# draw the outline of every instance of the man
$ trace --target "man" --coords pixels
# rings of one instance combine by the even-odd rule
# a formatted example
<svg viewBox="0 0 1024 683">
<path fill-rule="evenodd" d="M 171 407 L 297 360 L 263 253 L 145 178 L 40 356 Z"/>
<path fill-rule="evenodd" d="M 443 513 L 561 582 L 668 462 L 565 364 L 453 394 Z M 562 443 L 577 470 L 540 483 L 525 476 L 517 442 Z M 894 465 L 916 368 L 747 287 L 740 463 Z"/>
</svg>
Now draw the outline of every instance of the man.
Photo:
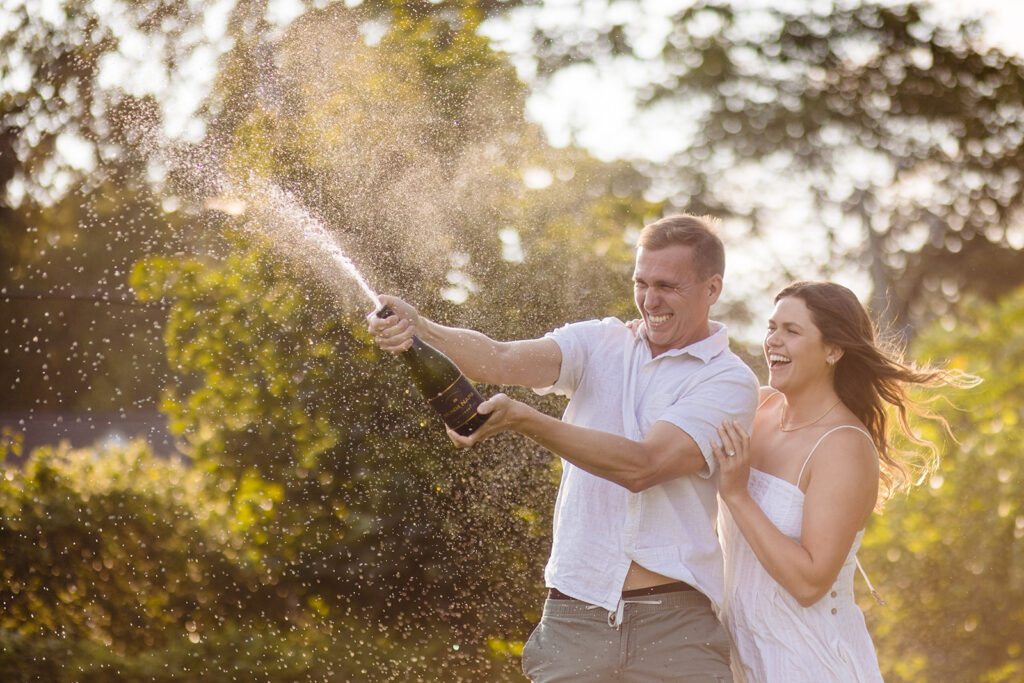
<svg viewBox="0 0 1024 683">
<path fill-rule="evenodd" d="M 722 557 L 714 527 L 717 511 L 714 457 L 711 448 L 723 419 L 735 420 L 749 430 L 756 407 L 759 384 L 751 371 L 729 350 L 726 328 L 708 317 L 722 290 L 725 248 L 704 219 L 683 215 L 664 218 L 644 228 L 639 238 L 634 273 L 635 302 L 642 318 L 637 334 L 614 317 L 566 325 L 538 339 L 499 343 L 476 331 L 441 326 L 420 316 L 410 305 L 392 297 L 380 297 L 397 314 L 384 320 L 369 315 L 370 328 L 382 349 L 396 353 L 407 348 L 414 333 L 452 358 L 470 379 L 491 384 L 516 384 L 571 398 L 561 421 L 499 393 L 478 408 L 492 417 L 469 438 L 448 432 L 455 445 L 466 447 L 508 429 L 525 435 L 563 458 L 564 469 L 555 506 L 553 543 L 544 578 L 549 589 L 542 620 L 523 649 L 523 669 L 535 681 L 589 680 L 730 680 L 728 635 L 714 614 L 722 596 Z"/>
</svg>

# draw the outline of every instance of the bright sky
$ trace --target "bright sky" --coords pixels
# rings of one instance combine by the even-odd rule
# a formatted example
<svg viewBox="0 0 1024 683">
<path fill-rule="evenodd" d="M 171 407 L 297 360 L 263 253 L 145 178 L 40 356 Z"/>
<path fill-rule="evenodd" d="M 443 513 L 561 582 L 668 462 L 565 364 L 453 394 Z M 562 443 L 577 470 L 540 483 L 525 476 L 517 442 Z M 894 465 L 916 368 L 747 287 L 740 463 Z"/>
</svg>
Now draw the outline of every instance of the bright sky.
<svg viewBox="0 0 1024 683">
<path fill-rule="evenodd" d="M 666 160 L 690 138 L 693 132 L 683 115 L 665 110 L 639 113 L 633 105 L 631 90 L 645 79 L 642 65 L 626 63 L 613 67 L 575 66 L 556 75 L 548 85 L 536 88 L 528 103 L 528 116 L 542 125 L 555 146 L 575 141 L 602 159 L 639 158 L 659 163 Z M 722 233 L 730 253 L 725 298 L 750 302 L 756 320 L 750 327 L 731 332 L 752 344 L 758 341 L 771 308 L 772 281 L 788 269 L 803 278 L 823 278 L 820 265 L 829 261 L 828 249 L 818 228 L 823 221 L 810 204 L 805 188 L 795 185 L 782 168 L 773 173 L 767 160 L 761 167 L 735 172 L 719 190 L 735 197 L 754 197 L 765 208 L 764 238 L 751 239 L 744 222 L 724 223 Z M 493 22 L 487 27 L 496 44 L 510 53 L 526 81 L 532 76 L 528 24 L 570 26 L 582 31 L 610 23 L 601 11 L 606 2 L 585 2 L 581 13 L 578 0 L 544 0 L 542 7 L 521 9 L 510 20 Z M 985 40 L 1009 53 L 1024 54 L 1024 0 L 932 0 L 931 4 L 941 19 L 984 18 Z M 671 26 L 666 17 L 691 4 L 688 0 L 647 0 L 638 6 L 631 3 L 613 4 L 609 12 L 614 20 L 635 28 L 634 44 L 659 45 Z M 827 276 L 849 287 L 866 301 L 872 287 L 869 275 L 864 268 L 850 266 Z M 832 7 L 832 0 L 735 0 L 751 6 Z M 853 251 L 864 239 L 858 224 L 837 233 L 838 251 Z M 873 172 L 871 164 L 859 164 L 869 175 Z M 846 224 L 847 218 L 840 216 L 833 223 Z M 635 38 L 649 37 L 649 43 L 637 42 Z"/>
<path fill-rule="evenodd" d="M 644 81 L 644 67 L 638 63 L 625 62 L 614 67 L 573 67 L 558 74 L 547 86 L 537 87 L 528 102 L 528 116 L 542 125 L 554 145 L 562 146 L 574 140 L 602 159 L 645 158 L 656 163 L 666 160 L 693 132 L 679 112 L 658 111 L 638 113 L 632 103 L 631 88 Z M 169 135 L 198 141 L 203 133 L 202 124 L 192 116 L 210 87 L 217 58 L 231 45 L 223 35 L 227 16 L 235 0 L 212 0 L 204 9 L 203 26 L 191 39 L 197 45 L 176 75 L 176 82 L 170 82 L 154 56 L 160 47 L 130 32 L 120 15 L 119 0 L 95 0 L 97 8 L 105 8 L 112 25 L 122 24 L 122 55 L 109 55 L 102 66 L 101 81 L 135 93 L 175 94 L 163 98 Z M 821 277 L 813 268 L 825 258 L 822 245 L 809 244 L 800 226 L 817 224 L 820 217 L 810 214 L 800 188 L 787 185 L 784 177 L 775 177 L 776 186 L 767 188 L 763 177 L 753 180 L 737 173 L 722 190 L 743 197 L 755 186 L 773 203 L 768 220 L 788 228 L 769 232 L 769 238 L 755 244 L 745 233 L 745 225 L 725 225 L 724 236 L 730 246 L 730 298 L 759 301 L 766 298 L 767 278 L 787 267 L 807 277 Z M 579 31 L 596 30 L 613 21 L 627 25 L 634 43 L 655 50 L 671 27 L 667 17 L 692 3 L 688 0 L 645 0 L 639 4 L 606 0 L 544 0 L 540 6 L 517 9 L 510 18 L 489 22 L 485 28 L 497 47 L 508 52 L 527 83 L 532 75 L 530 26 L 569 26 Z M 986 40 L 1008 52 L 1024 55 L 1024 0 L 931 0 L 937 12 L 947 17 L 986 16 Z M 70 135 L 60 142 L 59 151 L 73 165 L 89 169 L 92 147 Z M 302 10 L 294 0 L 270 0 L 268 19 L 284 27 Z M 870 289 L 864 272 L 853 271 L 833 276 L 863 296 Z M 735 0 L 752 6 L 789 4 L 797 8 L 813 3 L 831 7 L 831 0 Z M 61 0 L 21 0 L 45 15 L 61 16 Z M 21 76 L 16 67 L 7 77 L 13 86 Z M 849 236 L 852 248 L 861 237 L 855 229 Z M 0 8 L 0 31 L 3 27 L 5 12 Z"/>
<path fill-rule="evenodd" d="M 528 115 L 543 126 L 553 144 L 561 146 L 574 140 L 602 159 L 641 158 L 662 162 L 689 137 L 689 131 L 680 127 L 679 117 L 663 111 L 639 115 L 632 102 L 631 88 L 644 80 L 645 73 L 640 65 L 624 63 L 616 68 L 583 66 L 570 68 L 556 76 L 548 86 L 536 89 L 528 104 Z M 512 19 L 492 22 L 486 29 L 501 47 L 512 54 L 521 73 L 527 81 L 532 74 L 528 26 L 532 21 L 544 26 L 576 26 L 583 30 L 605 24 L 608 17 L 637 28 L 637 35 L 650 38 L 650 45 L 657 46 L 670 29 L 668 16 L 693 3 L 686 0 L 646 0 L 638 6 L 632 3 L 615 3 L 607 13 L 603 12 L 604 2 L 583 2 L 584 11 L 580 11 L 580 0 L 544 0 L 540 7 L 521 9 Z M 1024 0 L 932 0 L 932 4 L 943 17 L 990 17 L 985 23 L 987 40 L 1009 53 L 1024 54 Z M 786 6 L 831 5 L 830 0 L 745 0 L 749 6 Z"/>
<path fill-rule="evenodd" d="M 613 68 L 572 67 L 555 77 L 547 87 L 537 88 L 528 103 L 528 116 L 542 125 L 554 145 L 565 145 L 574 139 L 602 159 L 643 158 L 658 162 L 665 159 L 688 138 L 688 131 L 680 127 L 679 118 L 664 111 L 639 116 L 632 102 L 631 87 L 643 81 L 645 75 L 641 65 L 624 63 Z M 180 70 L 179 84 L 168 83 L 160 65 L 146 58 L 154 53 L 154 46 L 140 36 L 126 36 L 121 43 L 125 58 L 110 55 L 103 65 L 102 80 L 134 92 L 166 92 L 169 87 L 177 93 L 166 106 L 171 136 L 199 137 L 202 129 L 186 115 L 196 110 L 209 88 L 217 56 L 230 46 L 223 34 L 226 18 L 235 0 L 214 0 L 205 7 L 200 47 L 192 52 Z M 570 26 L 582 29 L 602 27 L 609 18 L 630 25 L 641 49 L 644 43 L 656 47 L 670 28 L 668 16 L 692 3 L 688 0 L 645 0 L 639 4 L 584 0 L 544 0 L 540 6 L 520 9 L 509 19 L 489 22 L 485 29 L 499 47 L 509 52 L 526 81 L 532 76 L 530 26 L 534 23 L 544 26 Z M 931 0 L 936 9 L 949 17 L 991 15 L 985 26 L 990 42 L 1009 52 L 1024 53 L 1024 0 Z M 302 10 L 293 0 L 270 0 L 269 13 L 272 24 L 285 25 Z M 815 3 L 829 6 L 832 0 L 745 0 L 750 6 L 787 4 L 797 7 Z M 97 6 L 108 6 L 112 23 L 118 24 L 120 14 L 114 0 L 97 0 Z M 42 12 L 59 11 L 59 0 L 38 0 Z"/>
</svg>

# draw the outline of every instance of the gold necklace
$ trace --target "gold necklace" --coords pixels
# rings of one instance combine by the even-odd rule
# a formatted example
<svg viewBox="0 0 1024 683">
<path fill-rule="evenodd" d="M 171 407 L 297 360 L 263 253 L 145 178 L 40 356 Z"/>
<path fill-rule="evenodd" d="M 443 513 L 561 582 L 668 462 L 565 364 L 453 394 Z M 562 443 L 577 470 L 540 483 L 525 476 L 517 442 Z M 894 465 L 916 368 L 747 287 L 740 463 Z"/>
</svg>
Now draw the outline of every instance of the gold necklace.
<svg viewBox="0 0 1024 683">
<path fill-rule="evenodd" d="M 786 405 L 782 406 L 782 410 L 780 411 L 779 430 L 783 432 L 790 432 L 805 428 L 817 423 L 832 411 L 841 402 L 841 398 L 834 403 L 823 413 L 816 418 L 804 424 L 793 427 L 784 427 L 785 413 Z"/>
</svg>

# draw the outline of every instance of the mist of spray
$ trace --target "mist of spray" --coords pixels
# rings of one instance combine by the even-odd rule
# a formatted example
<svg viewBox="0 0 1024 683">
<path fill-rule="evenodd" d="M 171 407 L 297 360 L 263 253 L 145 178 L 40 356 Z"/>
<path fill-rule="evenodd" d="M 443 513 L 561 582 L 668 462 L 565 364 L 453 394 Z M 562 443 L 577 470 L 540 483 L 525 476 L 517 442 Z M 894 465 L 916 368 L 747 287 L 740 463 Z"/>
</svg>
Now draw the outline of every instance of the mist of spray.
<svg viewBox="0 0 1024 683">
<path fill-rule="evenodd" d="M 141 145 L 147 154 L 166 168 L 174 171 L 178 187 L 198 199 L 205 194 L 214 194 L 201 200 L 201 209 L 218 211 L 228 215 L 245 217 L 244 229 L 264 238 L 275 253 L 300 267 L 303 272 L 315 276 L 321 283 L 340 294 L 345 288 L 338 275 L 344 275 L 354 282 L 377 311 L 381 306 L 378 297 L 356 265 L 325 226 L 311 215 L 291 194 L 274 183 L 251 174 L 243 182 L 233 182 L 220 173 L 202 149 L 188 146 L 182 147 L 169 141 L 153 127 L 140 128 Z"/>
<path fill-rule="evenodd" d="M 349 256 L 345 254 L 334 238 L 322 223 L 315 219 L 287 192 L 275 184 L 253 177 L 247 184 L 246 191 L 252 216 L 248 226 L 259 231 L 269 239 L 272 247 L 284 256 L 297 261 L 313 270 L 320 280 L 329 285 L 337 285 L 337 276 L 340 272 L 350 277 L 378 311 L 381 305 L 378 297 Z"/>
<path fill-rule="evenodd" d="M 501 92 L 499 83 L 481 84 L 454 123 L 428 96 L 406 89 L 400 68 L 411 68 L 401 58 L 367 46 L 353 20 L 333 14 L 316 23 L 295 25 L 286 39 L 259 42 L 253 62 L 257 105 L 285 131 L 290 121 L 319 141 L 309 166 L 319 169 L 316 193 L 336 200 L 306 203 L 267 177 L 258 177 L 232 165 L 229 141 L 210 138 L 197 147 L 168 141 L 156 129 L 144 146 L 168 168 L 173 168 L 177 193 L 198 202 L 203 207 L 239 217 L 247 233 L 266 242 L 276 255 L 296 265 L 298 274 L 311 277 L 346 300 L 353 282 L 377 310 L 380 299 L 346 252 L 364 255 L 368 261 L 359 265 L 380 269 L 381 287 L 393 287 L 396 282 L 436 280 L 439 274 L 469 279 L 452 261 L 452 251 L 459 251 L 456 226 L 494 223 L 493 198 L 508 195 L 507 174 L 492 172 L 522 141 L 506 132 L 516 130 Z M 384 107 L 372 96 L 379 82 L 390 92 L 402 93 L 401 107 Z M 467 137 L 458 153 L 439 152 L 433 137 Z"/>
</svg>

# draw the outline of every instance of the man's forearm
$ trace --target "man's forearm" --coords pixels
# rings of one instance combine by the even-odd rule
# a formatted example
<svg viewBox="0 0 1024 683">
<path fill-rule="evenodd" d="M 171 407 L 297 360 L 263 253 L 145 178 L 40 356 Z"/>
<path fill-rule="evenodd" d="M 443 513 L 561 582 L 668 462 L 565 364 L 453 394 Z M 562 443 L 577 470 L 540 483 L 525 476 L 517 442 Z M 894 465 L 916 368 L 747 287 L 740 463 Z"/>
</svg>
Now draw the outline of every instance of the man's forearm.
<svg viewBox="0 0 1024 683">
<path fill-rule="evenodd" d="M 653 442 L 632 440 L 616 434 L 570 424 L 542 413 L 524 404 L 518 404 L 511 423 L 513 429 L 587 472 L 615 483 L 635 492 L 677 477 L 695 473 L 705 464 L 699 452 L 695 455 L 678 446 L 671 449 L 662 447 L 657 436 Z"/>
<path fill-rule="evenodd" d="M 636 442 L 618 435 L 569 424 L 523 404 L 514 422 L 514 430 L 575 465 L 595 475 L 628 488 L 633 488 L 637 472 L 644 468 L 643 456 Z"/>
<path fill-rule="evenodd" d="M 466 376 L 474 381 L 492 384 L 513 384 L 503 372 L 500 360 L 502 343 L 488 337 L 482 333 L 473 330 L 444 326 L 421 316 L 418 333 L 422 340 L 439 350 L 455 362 Z"/>
<path fill-rule="evenodd" d="M 561 362 L 561 352 L 556 342 L 546 338 L 505 342 L 497 341 L 477 331 L 461 328 L 446 327 L 421 316 L 416 329 L 422 340 L 440 350 L 455 362 L 467 377 L 475 381 L 491 384 L 514 385 L 538 388 L 551 386 L 558 380 Z"/>
<path fill-rule="evenodd" d="M 491 384 L 513 384 L 535 388 L 548 387 L 558 381 L 561 365 L 561 352 L 557 343 L 547 338 L 509 342 L 500 342 L 473 330 L 444 326 L 421 315 L 408 303 L 394 296 L 380 295 L 380 303 L 390 308 L 393 314 L 382 318 L 373 312 L 367 315 L 368 327 L 381 349 L 393 353 L 400 353 L 408 350 L 414 336 L 438 349 L 452 359 L 470 379 Z"/>
</svg>

